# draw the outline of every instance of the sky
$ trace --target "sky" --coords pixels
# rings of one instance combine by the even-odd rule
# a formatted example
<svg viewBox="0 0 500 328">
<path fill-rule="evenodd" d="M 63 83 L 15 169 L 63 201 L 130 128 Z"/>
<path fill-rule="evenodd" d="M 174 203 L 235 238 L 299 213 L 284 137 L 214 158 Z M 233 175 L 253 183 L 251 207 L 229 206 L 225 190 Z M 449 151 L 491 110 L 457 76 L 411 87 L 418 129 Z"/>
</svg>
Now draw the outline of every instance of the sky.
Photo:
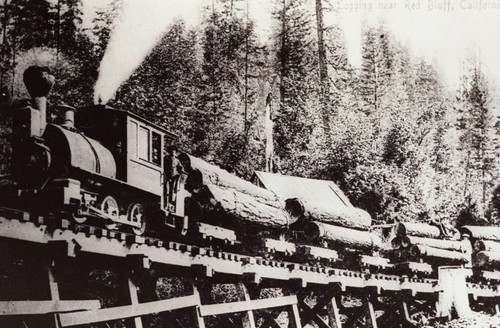
<svg viewBox="0 0 500 328">
<path fill-rule="evenodd" d="M 480 63 L 494 87 L 500 89 L 500 0 L 329 0 L 331 8 L 324 18 L 326 25 L 339 24 L 343 30 L 350 63 L 357 67 L 361 65 L 361 30 L 364 25 L 373 25 L 383 21 L 399 41 L 408 47 L 413 55 L 424 58 L 436 65 L 443 74 L 448 85 L 453 88 L 457 87 L 461 70 L 461 64 L 468 54 L 473 53 L 477 55 Z M 212 0 L 125 0 L 127 8 L 117 29 L 112 33 L 109 46 L 100 68 L 101 77 L 98 82 L 96 95 L 107 101 L 121 84 L 141 62 L 173 19 L 182 18 L 190 25 L 195 26 L 200 23 L 202 6 L 212 5 Z M 249 17 L 254 21 L 260 41 L 264 42 L 270 37 L 273 24 L 271 14 L 275 1 L 269 0 L 248 0 Z M 106 4 L 110 0 L 84 0 L 85 22 L 90 22 L 95 9 Z M 309 0 L 314 11 L 315 0 Z"/>
</svg>

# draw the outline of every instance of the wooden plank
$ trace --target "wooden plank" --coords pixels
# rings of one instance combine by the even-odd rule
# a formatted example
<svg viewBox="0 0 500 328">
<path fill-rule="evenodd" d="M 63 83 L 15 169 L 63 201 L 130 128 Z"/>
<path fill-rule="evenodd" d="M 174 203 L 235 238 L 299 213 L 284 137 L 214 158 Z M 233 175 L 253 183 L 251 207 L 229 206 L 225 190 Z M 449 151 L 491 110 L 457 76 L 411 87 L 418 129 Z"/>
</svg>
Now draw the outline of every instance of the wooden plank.
<svg viewBox="0 0 500 328">
<path fill-rule="evenodd" d="M 241 312 L 257 310 L 278 307 L 292 305 L 297 304 L 297 299 L 295 295 L 291 296 L 287 296 L 267 299 L 263 299 L 246 301 L 227 303 L 214 304 L 208 305 L 202 305 L 200 308 L 200 314 L 205 317 L 205 316 L 209 316 Z"/>
<path fill-rule="evenodd" d="M 290 322 L 297 328 L 302 328 L 301 320 L 300 315 L 299 309 L 297 304 L 293 304 L 291 307 L 291 311 L 289 313 Z"/>
<path fill-rule="evenodd" d="M 52 313 L 91 310 L 95 310 L 100 308 L 100 300 L 46 300 L 44 301 L 0 301 L 0 315 L 35 315 Z"/>
<path fill-rule="evenodd" d="M 46 265 L 49 283 L 49 287 L 51 298 L 54 301 L 60 301 L 59 288 L 56 278 L 54 274 L 55 268 L 52 261 L 46 261 Z M 52 316 L 55 328 L 60 328 L 60 326 L 56 316 Z"/>
<path fill-rule="evenodd" d="M 370 328 L 378 328 L 377 321 L 376 323 L 376 318 L 374 309 L 373 304 L 370 298 L 368 297 L 367 296 L 366 303 L 367 301 L 366 307 L 367 305 L 367 320 L 369 320 L 371 324 Z"/>
<path fill-rule="evenodd" d="M 405 320 L 409 322 L 410 321 L 411 321 L 408 308 L 407 303 L 403 301 L 402 304 L 402 312 L 404 313 L 402 313 Z"/>
<path fill-rule="evenodd" d="M 337 303 L 337 298 L 333 297 L 330 302 L 327 303 L 327 307 L 329 324 L 332 327 L 338 328 L 342 328 L 341 320 L 340 319 L 340 315 Z"/>
<path fill-rule="evenodd" d="M 254 315 L 251 309 L 250 310 L 246 310 L 246 312 L 242 317 L 242 327 L 245 328 L 256 328 L 255 320 Z M 238 287 L 238 297 L 240 301 L 248 302 L 252 302 L 248 291 L 246 287 L 243 283 L 239 283 L 237 287 Z"/>
<path fill-rule="evenodd" d="M 138 305 L 139 303 L 137 291 L 137 287 L 133 282 L 130 277 L 127 277 L 128 286 L 131 302 L 132 305 Z M 143 328 L 142 320 L 141 317 L 134 317 L 134 320 L 135 328 Z"/>
<path fill-rule="evenodd" d="M 52 300 L 56 301 L 60 299 L 59 294 L 59 287 L 54 275 L 54 268 L 51 264 L 47 264 L 47 270 L 49 281 L 49 287 L 51 298 Z"/>
<path fill-rule="evenodd" d="M 203 316 L 201 314 L 201 302 L 200 293 L 197 286 L 195 282 L 193 282 L 192 285 L 193 291 L 193 295 L 194 295 L 200 298 L 200 305 L 196 307 L 196 321 L 198 325 L 198 328 L 205 328 L 205 324 Z"/>
<path fill-rule="evenodd" d="M 108 308 L 83 312 L 59 314 L 60 323 L 62 327 L 69 327 L 79 325 L 101 322 L 147 315 L 167 311 L 196 306 L 200 304 L 200 298 L 196 295 L 192 295 L 181 297 L 145 303 Z"/>
</svg>

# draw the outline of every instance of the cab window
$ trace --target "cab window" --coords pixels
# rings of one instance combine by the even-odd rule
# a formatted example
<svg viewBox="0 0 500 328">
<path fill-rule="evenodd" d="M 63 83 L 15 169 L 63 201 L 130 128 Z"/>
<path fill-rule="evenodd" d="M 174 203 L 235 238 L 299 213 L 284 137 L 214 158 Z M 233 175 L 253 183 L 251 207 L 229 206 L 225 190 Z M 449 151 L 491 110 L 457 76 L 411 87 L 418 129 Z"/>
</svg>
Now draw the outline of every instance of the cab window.
<svg viewBox="0 0 500 328">
<path fill-rule="evenodd" d="M 152 150 L 151 157 L 151 162 L 159 166 L 161 166 L 161 148 L 162 150 L 161 141 L 161 135 L 153 131 L 151 135 L 152 142 L 151 145 Z"/>
<path fill-rule="evenodd" d="M 146 128 L 141 126 L 139 129 L 138 138 L 138 157 L 141 159 L 148 161 L 150 160 L 149 156 L 150 152 L 150 131 Z"/>
</svg>

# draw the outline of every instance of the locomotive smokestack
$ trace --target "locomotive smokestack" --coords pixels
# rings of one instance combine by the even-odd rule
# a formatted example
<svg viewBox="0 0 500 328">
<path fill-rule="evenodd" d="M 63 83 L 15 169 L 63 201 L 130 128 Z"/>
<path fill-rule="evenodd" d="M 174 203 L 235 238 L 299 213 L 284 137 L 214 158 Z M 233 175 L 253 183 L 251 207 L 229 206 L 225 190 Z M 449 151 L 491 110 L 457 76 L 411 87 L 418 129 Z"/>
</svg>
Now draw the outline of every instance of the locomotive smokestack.
<svg viewBox="0 0 500 328">
<path fill-rule="evenodd" d="M 34 106 L 39 110 L 40 114 L 40 136 L 42 135 L 45 129 L 46 125 L 46 117 L 47 97 L 53 85 L 55 80 L 54 76 L 50 74 L 50 71 L 48 67 L 32 66 L 25 70 L 23 77 L 23 80 L 28 91 L 33 100 Z"/>
</svg>

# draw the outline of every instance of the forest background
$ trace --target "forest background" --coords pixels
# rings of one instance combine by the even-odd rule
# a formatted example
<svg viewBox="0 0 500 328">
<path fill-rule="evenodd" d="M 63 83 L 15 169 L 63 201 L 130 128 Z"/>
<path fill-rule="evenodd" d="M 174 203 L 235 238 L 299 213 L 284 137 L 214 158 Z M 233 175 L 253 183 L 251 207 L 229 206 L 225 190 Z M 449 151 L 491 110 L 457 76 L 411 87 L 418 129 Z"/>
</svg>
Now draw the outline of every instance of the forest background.
<svg viewBox="0 0 500 328">
<path fill-rule="evenodd" d="M 269 40 L 261 41 L 256 34 L 254 22 L 241 9 L 243 0 L 215 0 L 203 10 L 201 25 L 193 27 L 179 19 L 170 24 L 152 51 L 128 80 L 124 82 L 108 105 L 137 113 L 179 135 L 178 147 L 214 163 L 246 179 L 250 179 L 253 171 L 265 169 L 265 111 L 268 104 L 273 122 L 274 172 L 335 181 L 355 205 L 368 211 L 377 223 L 412 220 L 450 221 L 459 224 L 498 224 L 500 220 L 500 122 L 497 114 L 498 94 L 486 77 L 478 60 L 472 55 L 463 62 L 459 86 L 454 91 L 445 86 L 444 78 L 433 64 L 414 55 L 381 23 L 363 28 L 361 67 L 355 68 L 349 63 L 341 26 L 324 26 L 322 15 L 332 7 L 328 0 L 276 0 L 273 15 L 274 31 Z M 16 99 L 28 97 L 22 83 L 22 71 L 35 63 L 49 66 L 57 81 L 49 100 L 51 107 L 63 102 L 74 106 L 91 105 L 99 67 L 112 30 L 122 10 L 122 0 L 114 0 L 99 10 L 89 27 L 84 25 L 81 0 L 0 0 L 0 85 L 2 107 L 7 107 Z M 3 124 L 0 138 L 7 141 L 10 130 Z M 2 173 L 8 172 L 7 158 L 1 158 Z M 1 142 L 3 154 L 9 152 L 9 143 Z"/>
</svg>

